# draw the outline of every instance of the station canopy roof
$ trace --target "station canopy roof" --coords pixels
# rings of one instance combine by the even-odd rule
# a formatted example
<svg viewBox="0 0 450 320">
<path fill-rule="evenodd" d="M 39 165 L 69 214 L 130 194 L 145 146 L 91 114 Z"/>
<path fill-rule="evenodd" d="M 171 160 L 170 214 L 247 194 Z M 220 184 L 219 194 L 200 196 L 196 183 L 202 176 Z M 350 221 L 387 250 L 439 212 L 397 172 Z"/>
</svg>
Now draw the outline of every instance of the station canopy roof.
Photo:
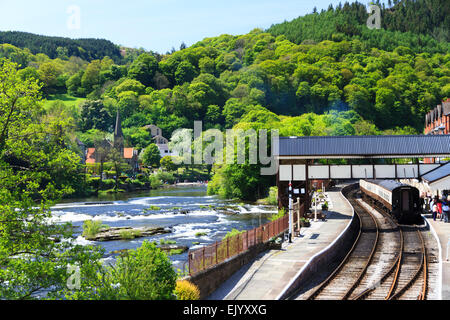
<svg viewBox="0 0 450 320">
<path fill-rule="evenodd" d="M 279 159 L 301 159 L 338 158 L 342 159 L 347 158 L 403 158 L 450 157 L 450 135 L 380 135 L 376 136 L 321 136 L 299 137 L 279 137 L 279 149 L 276 155 Z"/>
<path fill-rule="evenodd" d="M 422 176 L 422 179 L 428 183 L 428 184 L 437 182 L 437 181 L 450 177 L 450 162 L 447 163 L 429 172 Z M 448 186 L 450 189 L 450 184 Z"/>
</svg>

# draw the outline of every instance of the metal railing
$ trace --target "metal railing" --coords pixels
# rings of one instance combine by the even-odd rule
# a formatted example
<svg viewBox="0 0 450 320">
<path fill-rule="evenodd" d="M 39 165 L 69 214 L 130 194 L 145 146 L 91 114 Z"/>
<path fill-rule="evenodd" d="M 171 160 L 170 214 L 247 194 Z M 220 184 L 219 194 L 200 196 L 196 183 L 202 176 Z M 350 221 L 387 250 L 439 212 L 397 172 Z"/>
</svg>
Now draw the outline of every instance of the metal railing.
<svg viewBox="0 0 450 320">
<path fill-rule="evenodd" d="M 258 227 L 233 236 L 227 237 L 210 245 L 204 247 L 189 251 L 188 258 L 189 274 L 193 275 L 201 271 L 217 265 L 228 259 L 244 252 L 248 250 L 252 247 L 259 244 L 264 243 L 288 230 L 289 226 L 289 215 L 287 214 L 276 220 L 267 223 Z M 298 217 L 302 217 L 304 213 L 304 204 L 294 203 L 293 218 L 293 224 L 299 226 L 298 222 Z"/>
</svg>

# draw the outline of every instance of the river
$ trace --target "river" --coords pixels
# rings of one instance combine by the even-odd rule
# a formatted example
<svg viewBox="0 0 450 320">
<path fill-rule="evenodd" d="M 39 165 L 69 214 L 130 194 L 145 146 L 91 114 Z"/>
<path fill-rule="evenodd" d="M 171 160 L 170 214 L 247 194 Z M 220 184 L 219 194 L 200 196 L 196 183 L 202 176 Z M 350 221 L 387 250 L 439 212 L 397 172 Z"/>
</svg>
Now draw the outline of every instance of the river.
<svg viewBox="0 0 450 320">
<path fill-rule="evenodd" d="M 117 255 L 114 251 L 126 249 L 134 249 L 140 246 L 144 240 L 157 241 L 159 244 L 160 239 L 175 240 L 177 245 L 184 245 L 192 249 L 198 248 L 222 239 L 231 229 L 249 230 L 267 222 L 270 215 L 276 213 L 276 208 L 252 204 L 246 204 L 225 200 L 221 200 L 215 196 L 208 196 L 206 192 L 206 186 L 176 186 L 136 193 L 122 194 L 115 196 L 111 195 L 105 198 L 97 198 L 77 199 L 76 202 L 67 200 L 52 207 L 53 222 L 71 222 L 74 227 L 74 234 L 77 243 L 85 245 L 90 244 L 102 246 L 105 250 L 105 259 L 114 261 Z M 81 236 L 83 222 L 90 219 L 99 220 L 112 227 L 118 227 L 129 226 L 133 227 L 152 226 L 159 226 L 171 229 L 171 233 L 149 237 L 137 238 L 130 240 L 123 240 L 103 242 L 88 241 Z M 181 254 L 169 256 L 175 269 L 187 270 L 187 252 Z M 151 206 L 157 206 L 159 210 L 145 211 Z M 195 233 L 206 233 L 200 237 Z M 180 211 L 188 211 L 181 215 Z"/>
</svg>

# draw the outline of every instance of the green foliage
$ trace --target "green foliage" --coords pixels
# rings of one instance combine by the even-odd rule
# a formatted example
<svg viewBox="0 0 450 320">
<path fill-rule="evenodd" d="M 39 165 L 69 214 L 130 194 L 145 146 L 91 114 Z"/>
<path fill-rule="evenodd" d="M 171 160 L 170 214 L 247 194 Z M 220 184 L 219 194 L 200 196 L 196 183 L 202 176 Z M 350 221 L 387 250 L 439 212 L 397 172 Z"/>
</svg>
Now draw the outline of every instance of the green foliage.
<svg viewBox="0 0 450 320">
<path fill-rule="evenodd" d="M 142 161 L 144 165 L 154 167 L 159 167 L 160 163 L 161 157 L 159 149 L 156 144 L 153 143 L 146 147 L 142 156 Z"/>
<path fill-rule="evenodd" d="M 152 205 L 148 208 L 144 209 L 144 213 L 146 211 L 151 211 L 160 210 L 161 208 L 157 206 Z"/>
<path fill-rule="evenodd" d="M 101 100 L 96 100 L 94 101 L 88 100 L 80 103 L 81 113 L 81 124 L 80 126 L 82 130 L 90 130 L 95 129 L 103 131 L 108 131 L 112 129 L 113 122 L 113 118 L 107 109 L 106 109 Z"/>
<path fill-rule="evenodd" d="M 66 49 L 66 56 L 76 56 L 86 60 L 100 59 L 106 56 L 109 56 L 117 61 L 121 60 L 121 56 L 119 48 L 108 40 L 96 39 L 81 39 L 75 40 L 67 38 L 44 36 L 24 32 L 12 31 L 7 31 L 5 32 L 0 32 L 1 43 L 7 43 L 22 48 L 28 48 L 33 54 L 43 53 L 53 59 L 58 57 L 58 48 L 62 48 Z"/>
<path fill-rule="evenodd" d="M 162 245 L 167 244 L 176 244 L 176 241 L 174 240 L 164 239 L 160 239 L 159 243 Z"/>
<path fill-rule="evenodd" d="M 159 171 L 156 175 L 157 178 L 162 182 L 166 182 L 170 184 L 172 184 L 175 182 L 175 178 L 173 174 L 169 172 Z"/>
<path fill-rule="evenodd" d="M 83 231 L 82 236 L 89 240 L 90 239 L 94 237 L 100 232 L 108 229 L 110 227 L 107 225 L 102 224 L 102 221 L 98 220 L 86 220 L 83 224 Z"/>
<path fill-rule="evenodd" d="M 128 250 L 126 254 L 117 258 L 117 263 L 113 266 L 106 266 L 99 264 L 81 267 L 81 286 L 79 290 L 65 291 L 66 298 L 80 300 L 173 300 L 177 277 L 177 273 L 173 270 L 170 260 L 165 253 L 160 250 L 152 243 L 145 240 L 140 248 L 133 250 Z"/>
<path fill-rule="evenodd" d="M 161 167 L 166 170 L 169 171 L 173 171 L 177 169 L 177 165 L 173 162 L 172 157 L 173 156 L 166 156 L 162 158 L 161 157 L 160 163 Z"/>
<path fill-rule="evenodd" d="M 141 233 L 142 234 L 140 230 L 121 230 L 119 234 L 121 239 L 126 240 L 130 240 L 135 238 L 141 236 Z"/>
<path fill-rule="evenodd" d="M 449 34 L 440 32 L 447 23 L 448 16 L 437 8 L 449 8 L 445 0 L 420 1 L 408 0 L 399 2 L 390 8 L 386 7 L 378 1 L 374 2 L 381 8 L 382 24 L 382 30 L 371 30 L 366 27 L 366 22 L 369 16 L 366 5 L 358 2 L 346 3 L 330 10 L 309 14 L 291 21 L 271 26 L 267 31 L 276 36 L 284 36 L 289 40 L 297 44 L 304 43 L 311 41 L 318 42 L 326 40 L 332 40 L 338 42 L 353 39 L 359 39 L 363 47 L 370 48 L 374 47 L 390 51 L 401 45 L 406 45 L 414 51 L 423 51 L 431 53 L 446 52 L 448 48 Z M 427 19 L 423 19 L 426 15 Z"/>
<path fill-rule="evenodd" d="M 156 189 L 160 187 L 162 184 L 162 183 L 160 179 L 158 179 L 156 175 L 152 175 L 151 177 L 150 175 L 149 181 L 150 179 L 150 184 L 152 189 Z"/>
<path fill-rule="evenodd" d="M 196 232 L 195 235 L 197 237 L 205 236 L 208 234 L 205 232 Z"/>
<path fill-rule="evenodd" d="M 177 300 L 199 300 L 200 298 L 200 292 L 197 286 L 196 286 L 192 283 L 186 280 L 181 280 L 176 282 L 175 295 L 176 293 Z"/>
<path fill-rule="evenodd" d="M 269 195 L 268 196 L 265 200 L 266 203 L 272 205 L 278 205 L 278 190 L 276 186 L 272 186 L 274 187 L 270 187 L 269 191 Z"/>
<path fill-rule="evenodd" d="M 277 214 L 275 214 L 271 215 L 268 219 L 271 221 L 274 221 L 279 219 L 286 215 L 286 212 L 284 208 L 283 208 L 279 210 Z"/>
<path fill-rule="evenodd" d="M 58 224 L 53 221 L 50 208 L 58 199 L 75 191 L 76 186 L 83 188 L 84 175 L 79 164 L 80 157 L 66 148 L 68 125 L 68 120 L 57 114 L 45 115 L 41 106 L 39 91 L 40 87 L 33 78 L 22 79 L 18 72 L 18 65 L 9 61 L 0 59 L 0 81 L 2 85 L 0 92 L 0 263 L 0 296 L 5 300 L 23 299 L 38 299 L 37 293 L 46 298 L 60 298 L 58 292 L 66 286 L 68 266 L 78 264 L 90 265 L 102 257 L 102 251 L 89 246 L 84 247 L 76 245 L 71 241 L 60 241 L 72 238 L 72 227 L 68 224 Z"/>
<path fill-rule="evenodd" d="M 128 77 L 136 80 L 143 84 L 145 87 L 152 85 L 153 77 L 154 77 L 158 67 L 158 63 L 156 59 L 153 55 L 147 53 L 143 53 L 132 63 L 128 71 Z"/>
<path fill-rule="evenodd" d="M 231 238 L 240 234 L 242 234 L 246 232 L 245 230 L 238 230 L 233 228 L 233 229 L 226 234 L 222 240 L 224 240 L 228 238 Z"/>
</svg>

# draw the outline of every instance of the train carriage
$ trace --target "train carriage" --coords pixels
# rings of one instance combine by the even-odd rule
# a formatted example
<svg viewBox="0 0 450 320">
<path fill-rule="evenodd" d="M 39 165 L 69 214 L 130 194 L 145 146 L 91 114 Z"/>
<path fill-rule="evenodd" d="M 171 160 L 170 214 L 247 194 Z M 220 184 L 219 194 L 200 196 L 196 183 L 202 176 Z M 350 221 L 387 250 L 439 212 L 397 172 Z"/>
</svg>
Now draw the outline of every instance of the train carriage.
<svg viewBox="0 0 450 320">
<path fill-rule="evenodd" d="M 392 180 L 367 180 L 360 180 L 360 188 L 363 193 L 379 204 L 400 223 L 405 224 L 411 224 L 420 223 L 422 220 L 421 216 L 422 212 L 422 204 L 419 191 L 417 188 Z"/>
</svg>

